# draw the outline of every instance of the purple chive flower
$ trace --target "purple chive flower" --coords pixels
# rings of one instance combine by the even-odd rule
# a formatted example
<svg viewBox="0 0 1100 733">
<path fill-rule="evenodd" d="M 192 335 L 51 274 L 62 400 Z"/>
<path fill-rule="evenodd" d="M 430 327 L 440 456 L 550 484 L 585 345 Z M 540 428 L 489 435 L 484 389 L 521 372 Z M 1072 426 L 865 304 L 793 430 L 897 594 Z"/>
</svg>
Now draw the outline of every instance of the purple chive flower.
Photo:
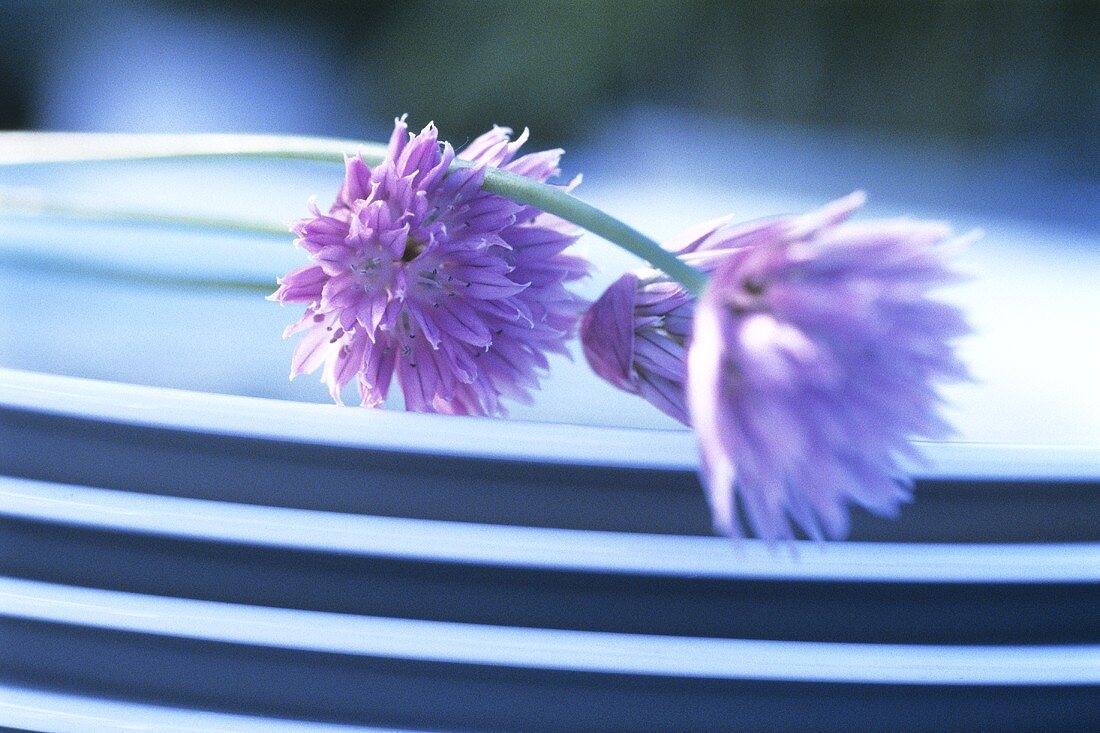
<svg viewBox="0 0 1100 733">
<path fill-rule="evenodd" d="M 946 267 L 950 230 L 942 224 L 901 219 L 860 222 L 845 221 L 865 200 L 859 192 L 809 214 L 780 219 L 734 231 L 727 241 L 736 248 L 721 260 L 696 310 L 688 359 L 687 401 L 701 451 L 703 480 L 717 529 L 732 536 L 741 534 L 739 513 L 757 535 L 767 539 L 792 538 L 791 520 L 814 540 L 847 535 L 849 501 L 880 515 L 893 515 L 912 492 L 898 458 L 915 456 L 911 437 L 942 437 L 951 430 L 935 413 L 940 401 L 933 382 L 965 379 L 967 375 L 950 342 L 970 331 L 959 308 L 927 298 L 927 290 L 957 277 Z"/>
<path fill-rule="evenodd" d="M 563 353 L 585 303 L 564 286 L 588 273 L 586 261 L 561 253 L 579 236 L 575 227 L 540 211 L 480 190 L 485 167 L 498 167 L 542 182 L 559 173 L 560 149 L 514 157 L 528 134 L 511 141 L 509 128 L 494 127 L 457 155 L 449 144 L 439 145 L 436 128 L 430 124 L 418 135 L 408 133 L 403 118 L 396 121 L 385 161 L 371 169 L 359 156 L 347 159 L 345 180 L 328 214 L 323 214 L 311 203 L 312 216 L 295 224 L 298 244 L 310 253 L 312 263 L 287 273 L 271 300 L 307 304 L 305 315 L 284 334 L 305 333 L 293 357 L 291 378 L 323 367 L 322 379 L 337 403 L 344 387 L 355 377 L 363 406 L 378 406 L 385 398 L 395 372 L 408 410 L 481 415 L 503 414 L 500 397 L 528 402 L 550 352 Z M 473 164 L 448 170 L 455 157 Z"/>
<path fill-rule="evenodd" d="M 641 270 L 624 274 L 593 303 L 582 318 L 580 334 L 584 354 L 593 371 L 618 388 L 642 397 L 671 417 L 686 425 L 690 424 L 684 393 L 686 349 L 695 307 L 695 299 L 677 283 L 657 270 Z M 714 235 L 729 222 L 728 217 L 700 225 L 685 232 L 664 246 L 705 270 L 713 269 L 716 259 L 705 252 L 721 245 Z"/>
<path fill-rule="evenodd" d="M 848 526 L 847 502 L 855 502 L 878 514 L 892 515 L 911 494 L 897 459 L 914 455 L 909 438 L 941 436 L 950 430 L 936 415 L 934 381 L 964 379 L 967 373 L 954 354 L 950 340 L 969 332 L 959 309 L 926 298 L 928 289 L 954 278 L 944 261 L 950 232 L 944 225 L 902 219 L 848 224 L 845 220 L 864 203 L 859 192 L 811 213 L 730 227 L 725 220 L 710 222 L 683 234 L 666 247 L 713 276 L 706 293 L 698 302 L 664 275 L 651 269 L 622 276 L 591 307 L 582 320 L 581 337 L 587 359 L 595 372 L 616 386 L 640 396 L 696 431 L 702 458 L 702 478 L 719 532 L 741 536 L 740 514 L 758 536 L 773 539 L 792 537 L 791 520 L 812 538 L 845 536 Z"/>
</svg>

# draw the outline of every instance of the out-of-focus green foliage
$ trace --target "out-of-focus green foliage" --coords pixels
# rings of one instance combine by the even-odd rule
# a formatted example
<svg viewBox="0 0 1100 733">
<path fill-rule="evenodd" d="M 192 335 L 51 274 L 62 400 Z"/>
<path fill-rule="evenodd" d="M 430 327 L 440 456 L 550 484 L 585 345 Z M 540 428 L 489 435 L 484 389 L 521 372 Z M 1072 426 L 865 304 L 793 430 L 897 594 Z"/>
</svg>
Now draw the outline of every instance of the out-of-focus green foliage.
<svg viewBox="0 0 1100 733">
<path fill-rule="evenodd" d="M 529 124 L 550 141 L 576 137 L 592 111 L 634 103 L 671 104 L 711 114 L 788 123 L 833 126 L 965 142 L 1041 137 L 1080 146 L 1100 136 L 1100 4 L 1089 0 L 1035 1 L 885 0 L 623 0 L 553 0 L 454 2 L 423 0 L 389 7 L 379 19 L 364 18 L 355 61 L 381 109 L 408 110 L 416 121 L 433 118 L 448 130 L 475 135 L 489 119 L 502 124 Z"/>
<path fill-rule="evenodd" d="M 264 48 L 247 48 L 260 36 L 249 29 L 277 29 L 302 47 L 290 49 L 324 86 L 351 103 L 338 113 L 318 105 L 313 132 L 371 136 L 385 135 L 389 116 L 408 111 L 415 126 L 433 118 L 456 143 L 480 133 L 490 122 L 533 129 L 536 145 L 576 144 L 593 129 L 592 119 L 636 106 L 671 106 L 714 116 L 820 128 L 837 128 L 993 148 L 1004 144 L 1054 148 L 1074 161 L 1100 160 L 1100 3 L 1095 0 L 325 0 L 119 0 L 113 4 L 63 0 L 10 0 L 0 3 L 0 128 L 34 126 L 44 97 L 37 93 L 43 68 L 79 36 L 86 45 L 97 43 L 96 23 L 110 24 L 112 43 L 125 50 L 127 38 L 149 33 L 147 15 L 193 19 L 191 33 L 229 32 L 254 56 Z M 277 93 L 280 79 L 257 79 L 243 63 L 225 68 L 224 84 L 268 84 Z M 180 87 L 211 82 L 209 77 L 188 78 L 185 63 L 179 77 L 165 80 Z M 105 67 L 120 73 L 147 60 L 114 58 Z M 318 103 L 300 92 L 296 100 L 303 106 Z M 65 67 L 65 74 L 80 76 L 80 67 Z"/>
<path fill-rule="evenodd" d="M 648 0 L 609 2 L 598 0 L 511 2 L 489 0 L 470 3 L 423 2 L 403 4 L 380 33 L 366 35 L 359 56 L 366 81 L 385 100 L 384 107 L 407 111 L 416 120 L 434 119 L 442 128 L 474 136 L 488 123 L 532 126 L 547 140 L 572 137 L 592 110 L 613 105 L 625 98 L 660 94 L 676 85 L 674 77 L 683 67 L 695 4 Z"/>
</svg>

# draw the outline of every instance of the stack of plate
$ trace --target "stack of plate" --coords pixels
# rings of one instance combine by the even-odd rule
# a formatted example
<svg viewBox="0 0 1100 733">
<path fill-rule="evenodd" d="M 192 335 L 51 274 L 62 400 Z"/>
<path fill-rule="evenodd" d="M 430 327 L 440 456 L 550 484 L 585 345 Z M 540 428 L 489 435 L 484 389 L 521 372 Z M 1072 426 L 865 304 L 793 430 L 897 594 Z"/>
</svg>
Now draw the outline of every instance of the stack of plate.
<svg viewBox="0 0 1100 733">
<path fill-rule="evenodd" d="M 822 730 L 1087 729 L 1100 723 L 1097 592 L 1100 587 L 1100 479 L 977 477 L 966 465 L 1042 466 L 1033 453 L 972 446 L 972 461 L 933 447 L 934 457 L 955 470 L 918 483 L 918 500 L 896 525 L 861 519 L 853 543 L 774 548 L 705 536 L 706 514 L 693 473 L 673 456 L 691 447 L 685 434 L 514 423 L 354 411 L 261 399 L 200 394 L 8 370 L 0 373 L 0 437 L 5 475 L 0 480 L 0 726 L 41 731 L 123 730 L 142 723 L 156 730 L 279 730 L 302 720 L 404 730 Z M 640 441 L 665 446 L 638 459 Z"/>
<path fill-rule="evenodd" d="M 497 421 L 357 410 L 301 402 L 264 391 L 285 374 L 288 355 L 262 352 L 293 315 L 259 299 L 210 289 L 211 276 L 164 287 L 149 248 L 170 235 L 83 229 L 80 240 L 101 242 L 83 253 L 63 250 L 71 239 L 30 226 L 5 233 L 0 269 L 4 314 L 0 378 L 0 728 L 39 731 L 496 731 L 1100 730 L 1100 448 L 1039 440 L 934 444 L 917 481 L 916 499 L 895 523 L 856 514 L 851 543 L 774 546 L 711 537 L 690 434 L 672 429 L 577 424 L 559 411 L 552 420 Z M 128 247 L 139 276 L 118 278 L 108 253 Z M 594 382 L 558 383 L 559 393 L 587 403 Z M 61 254 L 43 260 L 43 238 Z"/>
</svg>

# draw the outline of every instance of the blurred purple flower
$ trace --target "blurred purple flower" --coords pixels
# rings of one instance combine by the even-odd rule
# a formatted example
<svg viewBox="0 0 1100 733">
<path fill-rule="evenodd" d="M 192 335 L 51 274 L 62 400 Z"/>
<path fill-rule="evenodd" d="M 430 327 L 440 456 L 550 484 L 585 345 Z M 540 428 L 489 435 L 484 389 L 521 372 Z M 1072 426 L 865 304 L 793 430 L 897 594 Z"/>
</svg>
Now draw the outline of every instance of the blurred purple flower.
<svg viewBox="0 0 1100 733">
<path fill-rule="evenodd" d="M 702 455 L 702 478 L 719 532 L 740 536 L 742 515 L 757 535 L 770 540 L 793 537 L 791 520 L 813 539 L 843 537 L 848 531 L 847 503 L 855 502 L 878 514 L 893 515 L 911 493 L 898 459 L 916 456 L 909 440 L 916 436 L 940 437 L 950 430 L 935 414 L 939 401 L 933 381 L 966 379 L 966 369 L 957 359 L 950 341 L 969 330 L 958 308 L 926 298 L 928 289 L 956 278 L 946 265 L 950 232 L 941 224 L 902 219 L 856 223 L 844 222 L 865 201 L 859 192 L 811 213 L 734 226 L 712 221 L 682 235 L 668 247 L 713 276 L 699 303 L 655 270 L 624 275 L 597 300 L 582 320 L 581 335 L 586 356 L 595 371 L 616 386 L 643 397 L 674 418 L 694 427 Z"/>
<path fill-rule="evenodd" d="M 909 441 L 912 437 L 943 437 L 951 430 L 936 414 L 940 401 L 933 382 L 968 378 L 950 342 L 970 331 L 959 308 L 927 298 L 928 289 L 957 278 L 944 261 L 953 248 L 947 226 L 905 219 L 844 222 L 865 200 L 859 192 L 806 215 L 784 218 L 740 230 L 735 251 L 723 258 L 697 308 L 688 358 L 687 405 L 701 449 L 703 479 L 718 530 L 740 536 L 739 511 L 757 535 L 769 539 L 792 537 L 791 520 L 812 538 L 841 538 L 849 531 L 848 502 L 856 503 L 879 515 L 895 515 L 901 502 L 909 500 L 912 490 L 898 459 L 917 456 Z"/>
<path fill-rule="evenodd" d="M 514 157 L 528 133 L 511 142 L 508 128 L 494 127 L 457 155 L 448 143 L 438 144 L 436 128 L 430 124 L 418 135 L 408 133 L 403 118 L 396 121 L 386 160 L 372 169 L 358 156 L 347 160 L 345 181 L 327 216 L 310 203 L 313 215 L 294 224 L 298 244 L 309 252 L 313 263 L 288 272 L 270 299 L 307 304 L 305 315 L 284 334 L 305 333 L 292 359 L 291 378 L 323 367 L 322 378 L 337 403 L 345 386 L 355 377 L 363 406 L 378 406 L 385 398 L 395 371 L 408 410 L 481 415 L 503 414 L 500 397 L 530 402 L 529 390 L 537 388 L 539 373 L 548 367 L 546 352 L 563 353 L 585 303 L 564 287 L 588 273 L 587 262 L 561 253 L 578 238 L 578 230 L 557 218 L 479 189 L 487 166 L 499 167 L 542 182 L 559 173 L 560 149 Z M 474 165 L 448 170 L 456 156 Z"/>
</svg>

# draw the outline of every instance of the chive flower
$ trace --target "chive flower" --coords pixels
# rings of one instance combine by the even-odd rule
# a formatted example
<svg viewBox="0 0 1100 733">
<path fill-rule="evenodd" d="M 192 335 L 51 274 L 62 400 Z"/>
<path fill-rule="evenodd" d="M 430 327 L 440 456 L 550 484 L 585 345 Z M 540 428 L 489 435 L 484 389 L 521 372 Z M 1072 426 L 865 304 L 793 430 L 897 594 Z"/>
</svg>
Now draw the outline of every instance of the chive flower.
<svg viewBox="0 0 1100 733">
<path fill-rule="evenodd" d="M 697 301 L 651 272 L 617 283 L 588 311 L 582 333 L 586 354 L 598 374 L 646 398 L 695 430 L 700 450 L 702 479 L 717 530 L 734 537 L 750 531 L 767 540 L 794 538 L 796 527 L 813 539 L 842 538 L 849 530 L 848 504 L 857 504 L 878 515 L 895 515 L 912 490 L 901 461 L 918 456 L 910 441 L 917 437 L 944 437 L 951 429 L 938 415 L 937 382 L 967 379 L 967 371 L 956 356 L 952 341 L 970 331 L 959 308 L 927 297 L 930 289 L 956 279 L 946 260 L 959 243 L 943 224 L 905 219 L 853 222 L 848 219 L 865 201 L 858 192 L 811 213 L 736 226 L 705 227 L 704 235 L 679 248 L 683 259 L 711 273 L 709 285 Z M 658 400 L 653 399 L 655 376 L 667 380 Z"/>
<path fill-rule="evenodd" d="M 543 183 L 559 173 L 560 149 L 516 156 L 528 132 L 511 141 L 509 128 L 494 127 L 457 154 L 448 143 L 440 144 L 433 124 L 411 135 L 403 118 L 396 120 L 385 161 L 371 168 L 358 156 L 347 159 L 344 183 L 327 215 L 310 202 L 311 216 L 295 223 L 296 244 L 308 252 L 312 261 L 280 278 L 272 300 L 305 304 L 305 314 L 283 334 L 303 333 L 292 360 L 291 378 L 318 370 L 337 404 L 346 385 L 355 380 L 362 405 L 375 407 L 385 400 L 395 373 L 408 410 L 477 415 L 504 415 L 501 397 L 527 402 L 548 365 L 547 353 L 564 353 L 586 302 L 565 287 L 588 274 L 586 261 L 562 252 L 578 238 L 579 229 L 541 211 L 480 190 L 486 167 L 498 167 Z"/>
</svg>

